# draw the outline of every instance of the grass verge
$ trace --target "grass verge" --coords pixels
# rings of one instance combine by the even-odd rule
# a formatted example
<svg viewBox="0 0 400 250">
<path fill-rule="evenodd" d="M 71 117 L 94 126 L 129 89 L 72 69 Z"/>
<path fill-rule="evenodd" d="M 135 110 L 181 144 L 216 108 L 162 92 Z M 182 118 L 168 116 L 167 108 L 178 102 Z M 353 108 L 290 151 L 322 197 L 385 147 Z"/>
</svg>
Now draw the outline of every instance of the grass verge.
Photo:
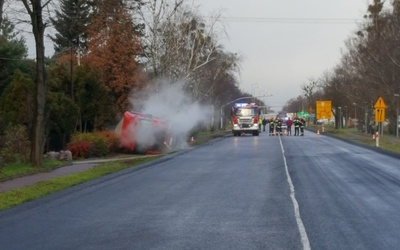
<svg viewBox="0 0 400 250">
<path fill-rule="evenodd" d="M 325 126 L 323 134 L 327 134 L 336 137 L 345 139 L 359 144 L 368 146 L 372 147 L 376 147 L 376 140 L 372 138 L 372 134 L 364 133 L 353 128 L 343 129 L 336 129 L 332 126 Z M 395 137 L 394 135 L 385 134 L 379 138 L 379 148 L 385 151 L 392 152 L 390 153 L 400 154 L 400 139 Z M 321 126 L 314 125 L 310 125 L 308 128 L 311 130 L 315 131 L 319 130 L 321 133 Z"/>
<path fill-rule="evenodd" d="M 40 198 L 48 195 L 68 188 L 103 176 L 129 168 L 160 158 L 160 155 L 156 155 L 147 157 L 127 160 L 122 160 L 103 163 L 93 168 L 86 171 L 69 175 L 48 180 L 29 186 L 5 192 L 0 194 L 0 210 L 4 210 L 20 204 Z"/>
<path fill-rule="evenodd" d="M 0 168 L 0 182 L 25 176 L 40 173 L 48 172 L 57 168 L 65 166 L 71 163 L 68 162 L 55 160 L 53 159 L 46 159 L 42 167 L 39 167 L 33 166 L 29 164 L 17 162 L 15 163 L 8 164 Z"/>
</svg>

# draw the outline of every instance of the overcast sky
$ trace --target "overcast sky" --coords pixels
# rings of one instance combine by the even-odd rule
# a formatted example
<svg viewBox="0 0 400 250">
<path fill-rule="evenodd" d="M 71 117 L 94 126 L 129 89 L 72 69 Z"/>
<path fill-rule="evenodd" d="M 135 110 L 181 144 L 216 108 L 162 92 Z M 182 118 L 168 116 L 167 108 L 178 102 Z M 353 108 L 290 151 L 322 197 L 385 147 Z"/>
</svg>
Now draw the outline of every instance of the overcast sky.
<svg viewBox="0 0 400 250">
<path fill-rule="evenodd" d="M 301 85 L 307 83 L 311 78 L 318 79 L 326 71 L 331 70 L 340 62 L 341 52 L 344 48 L 344 43 L 357 29 L 367 11 L 368 4 L 373 0 L 243 0 L 197 0 L 202 15 L 222 9 L 229 40 L 222 41 L 227 51 L 237 53 L 243 57 L 240 81 L 240 88 L 250 94 L 253 88 L 262 95 L 266 91 L 274 96 L 263 99 L 277 111 L 290 99 L 302 94 Z"/>
<path fill-rule="evenodd" d="M 195 6 L 199 6 L 202 15 L 207 16 L 217 12 L 222 11 L 228 37 L 221 41 L 227 51 L 236 53 L 242 57 L 241 72 L 239 79 L 241 89 L 251 94 L 258 95 L 273 95 L 263 100 L 277 112 L 290 99 L 302 94 L 301 85 L 308 83 L 310 79 L 318 79 L 326 71 L 332 70 L 339 62 L 345 41 L 357 30 L 358 24 L 362 22 L 363 17 L 371 0 L 193 0 Z M 52 42 L 46 41 L 46 54 L 50 55 L 54 52 Z M 34 44 L 28 44 L 30 56 L 34 56 Z"/>
</svg>

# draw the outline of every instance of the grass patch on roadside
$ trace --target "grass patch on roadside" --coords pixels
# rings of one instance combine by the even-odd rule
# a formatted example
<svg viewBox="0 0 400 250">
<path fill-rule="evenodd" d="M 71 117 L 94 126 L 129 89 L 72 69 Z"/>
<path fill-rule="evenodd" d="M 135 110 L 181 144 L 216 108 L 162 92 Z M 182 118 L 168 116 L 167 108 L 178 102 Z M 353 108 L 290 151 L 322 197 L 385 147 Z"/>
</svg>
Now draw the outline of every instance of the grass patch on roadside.
<svg viewBox="0 0 400 250">
<path fill-rule="evenodd" d="M 148 162 L 152 161 L 161 157 L 161 155 L 156 155 L 154 156 L 142 157 L 134 159 L 114 161 L 103 163 L 91 169 L 82 172 L 60 177 L 45 181 L 29 186 L 5 192 L 0 194 L 0 210 L 4 210 L 20 204 L 40 198 L 48 195 L 68 188 L 94 179 L 129 168 Z"/>
<path fill-rule="evenodd" d="M 0 181 L 4 181 L 24 176 L 40 173 L 48 172 L 57 168 L 70 164 L 70 162 L 62 161 L 51 159 L 45 159 L 43 166 L 41 167 L 32 166 L 31 164 L 27 163 L 21 163 L 19 162 L 8 164 L 0 168 Z"/>
<path fill-rule="evenodd" d="M 343 129 L 335 129 L 333 126 L 327 125 L 324 128 L 324 134 L 329 134 L 333 136 L 353 141 L 360 144 L 365 145 L 372 147 L 376 147 L 376 140 L 372 138 L 372 134 L 367 133 L 363 133 L 353 128 Z M 395 153 L 400 154 L 400 140 L 393 135 L 385 134 L 379 138 L 379 147 L 380 149 Z M 311 129 L 315 131 L 318 130 L 322 133 L 322 129 L 321 125 L 317 126 L 318 125 L 310 125 L 309 129 Z"/>
</svg>

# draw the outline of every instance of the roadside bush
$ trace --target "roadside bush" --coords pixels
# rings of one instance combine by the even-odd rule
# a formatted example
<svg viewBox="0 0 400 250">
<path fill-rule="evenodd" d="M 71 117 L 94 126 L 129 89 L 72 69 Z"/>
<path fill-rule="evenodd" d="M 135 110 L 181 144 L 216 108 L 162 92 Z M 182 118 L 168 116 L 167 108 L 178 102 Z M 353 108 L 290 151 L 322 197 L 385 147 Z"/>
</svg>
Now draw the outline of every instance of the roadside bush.
<svg viewBox="0 0 400 250">
<path fill-rule="evenodd" d="M 5 130 L 5 134 L 2 138 L 0 142 L 0 157 L 2 165 L 5 164 L 20 162 L 21 163 L 29 163 L 30 147 L 30 142 L 27 135 L 25 126 L 21 125 L 17 125 L 15 126 L 10 126 Z"/>
<path fill-rule="evenodd" d="M 71 141 L 67 146 L 67 149 L 70 150 L 74 159 L 80 158 L 99 157 L 105 156 L 117 150 L 119 145 L 117 136 L 113 132 L 101 131 L 103 132 L 85 133 L 78 133 L 73 135 Z"/>
<path fill-rule="evenodd" d="M 73 159 L 86 158 L 88 158 L 90 154 L 90 149 L 91 145 L 90 142 L 86 141 L 75 141 L 77 142 L 72 142 L 67 145 L 67 150 L 71 151 L 71 152 Z"/>
<path fill-rule="evenodd" d="M 105 142 L 108 153 L 117 152 L 119 148 L 119 139 L 117 135 L 114 132 L 110 131 L 101 131 L 93 133 L 103 138 Z"/>
</svg>

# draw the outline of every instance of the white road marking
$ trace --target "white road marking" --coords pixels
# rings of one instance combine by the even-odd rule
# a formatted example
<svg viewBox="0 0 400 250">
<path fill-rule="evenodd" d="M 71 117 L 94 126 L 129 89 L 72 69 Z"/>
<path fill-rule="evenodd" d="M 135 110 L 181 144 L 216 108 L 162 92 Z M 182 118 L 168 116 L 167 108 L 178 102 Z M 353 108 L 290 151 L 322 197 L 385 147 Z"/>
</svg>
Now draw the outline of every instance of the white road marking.
<svg viewBox="0 0 400 250">
<path fill-rule="evenodd" d="M 301 238 L 302 245 L 304 250 L 311 250 L 311 249 L 308 237 L 303 223 L 300 215 L 299 206 L 297 201 L 295 197 L 295 191 L 294 186 L 289 173 L 286 159 L 285 154 L 281 138 L 279 135 L 279 139 L 281 147 L 284 162 L 287 179 L 291 192 L 290 194 L 292 202 L 293 202 L 296 221 Z"/>
</svg>

